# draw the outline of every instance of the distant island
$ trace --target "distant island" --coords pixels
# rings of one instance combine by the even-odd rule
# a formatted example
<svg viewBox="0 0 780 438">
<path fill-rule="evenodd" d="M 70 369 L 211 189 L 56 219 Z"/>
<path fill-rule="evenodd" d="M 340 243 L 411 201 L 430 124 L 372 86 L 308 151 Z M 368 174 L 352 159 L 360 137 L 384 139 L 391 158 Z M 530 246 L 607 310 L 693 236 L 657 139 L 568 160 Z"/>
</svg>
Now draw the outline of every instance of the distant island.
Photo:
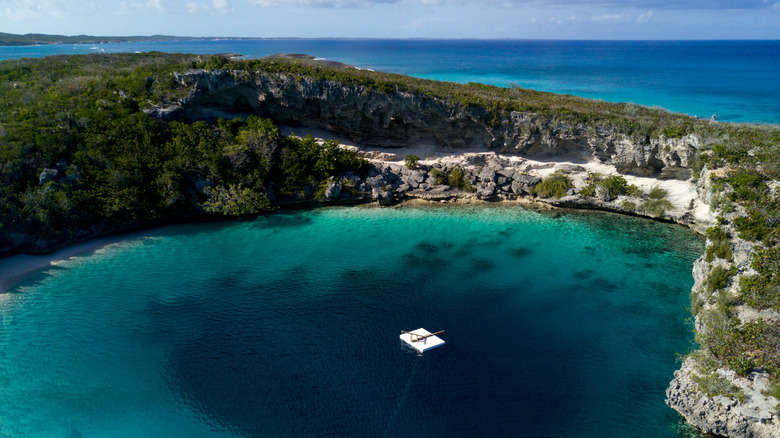
<svg viewBox="0 0 780 438">
<path fill-rule="evenodd" d="M 0 32 L 0 46 L 18 46 L 48 44 L 83 44 L 106 43 L 137 42 L 166 41 L 201 40 L 211 40 L 216 37 L 199 37 L 177 36 L 162 35 L 140 36 L 101 36 L 79 35 L 72 36 L 60 35 L 38 34 L 33 33 L 21 35 Z"/>
</svg>

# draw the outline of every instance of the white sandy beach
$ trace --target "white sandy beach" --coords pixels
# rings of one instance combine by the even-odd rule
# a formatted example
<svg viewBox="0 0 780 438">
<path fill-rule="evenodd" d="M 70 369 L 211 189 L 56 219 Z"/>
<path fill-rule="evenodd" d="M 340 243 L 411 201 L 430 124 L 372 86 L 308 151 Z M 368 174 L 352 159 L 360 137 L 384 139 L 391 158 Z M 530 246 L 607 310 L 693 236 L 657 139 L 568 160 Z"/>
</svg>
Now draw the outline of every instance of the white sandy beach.
<svg viewBox="0 0 780 438">
<path fill-rule="evenodd" d="M 66 260 L 73 257 L 89 254 L 113 244 L 130 239 L 133 235 L 110 236 L 97 238 L 81 243 L 73 244 L 50 253 L 41 255 L 21 254 L 0 259 L 0 301 L 2 301 L 5 294 L 27 276 L 34 272 L 46 268 L 55 264 L 59 261 Z"/>
</svg>

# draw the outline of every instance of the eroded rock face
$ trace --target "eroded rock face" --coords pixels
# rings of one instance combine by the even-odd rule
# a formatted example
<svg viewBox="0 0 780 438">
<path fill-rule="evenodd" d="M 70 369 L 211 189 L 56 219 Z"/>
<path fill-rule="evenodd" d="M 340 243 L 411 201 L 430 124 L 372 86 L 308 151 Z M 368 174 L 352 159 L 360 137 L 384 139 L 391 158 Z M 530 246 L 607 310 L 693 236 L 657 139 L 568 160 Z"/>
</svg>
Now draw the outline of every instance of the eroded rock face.
<svg viewBox="0 0 780 438">
<path fill-rule="evenodd" d="M 699 144 L 697 137 L 691 135 L 678 139 L 659 138 L 634 140 L 610 128 L 594 128 L 586 125 L 552 121 L 547 115 L 513 112 L 505 119 L 488 125 L 488 112 L 483 108 L 465 107 L 435 98 L 399 92 L 384 93 L 361 86 L 282 74 L 250 73 L 243 71 L 193 70 L 176 75 L 177 82 L 192 89 L 187 97 L 176 103 L 149 111 L 157 117 L 185 120 L 214 120 L 218 118 L 242 117 L 251 114 L 270 118 L 279 124 L 324 129 L 346 137 L 363 146 L 394 147 L 430 147 L 447 151 L 493 151 L 538 158 L 573 157 L 598 160 L 615 166 L 622 173 L 676 177 L 688 167 Z"/>
<path fill-rule="evenodd" d="M 772 405 L 775 400 L 762 394 L 768 384 L 767 376 L 756 373 L 748 378 L 736 378 L 733 372 L 720 370 L 716 372 L 718 376 L 743 391 L 745 400 L 741 402 L 735 399 L 719 395 L 706 395 L 696 381 L 700 374 L 692 360 L 687 359 L 679 370 L 675 372 L 675 377 L 666 392 L 668 405 L 676 410 L 690 423 L 705 433 L 736 438 L 767 438 L 780 436 L 780 423 L 773 412 Z"/>
</svg>

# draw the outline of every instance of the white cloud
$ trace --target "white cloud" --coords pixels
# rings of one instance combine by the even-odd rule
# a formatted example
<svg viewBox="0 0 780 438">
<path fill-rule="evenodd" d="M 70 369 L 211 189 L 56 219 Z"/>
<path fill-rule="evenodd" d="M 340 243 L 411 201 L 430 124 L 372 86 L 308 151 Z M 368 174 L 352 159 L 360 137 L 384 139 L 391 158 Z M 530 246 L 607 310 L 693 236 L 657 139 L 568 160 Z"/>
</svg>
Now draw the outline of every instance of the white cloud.
<svg viewBox="0 0 780 438">
<path fill-rule="evenodd" d="M 636 21 L 636 23 L 641 25 L 643 24 L 647 24 L 652 18 L 654 14 L 654 12 L 653 11 L 649 11 L 639 15 Z"/>
<path fill-rule="evenodd" d="M 592 21 L 601 22 L 611 21 L 616 22 L 622 22 L 626 20 L 628 15 L 622 12 L 617 14 L 604 14 L 597 16 L 590 17 Z"/>
<path fill-rule="evenodd" d="M 156 11 L 164 11 L 167 9 L 161 0 L 148 0 L 146 1 L 121 1 L 117 10 L 117 14 L 122 15 L 131 15 L 144 14 Z"/>
<path fill-rule="evenodd" d="M 233 9 L 232 4 L 227 0 L 213 0 L 213 5 L 214 9 L 220 10 L 223 11 L 232 11 Z"/>
<path fill-rule="evenodd" d="M 40 1 L 26 0 L 8 1 L 0 0 L 0 17 L 15 21 L 45 19 L 63 19 L 72 13 L 76 13 L 82 15 L 88 15 L 100 8 L 92 2 L 76 2 L 76 4 L 62 1 Z"/>
<path fill-rule="evenodd" d="M 247 0 L 249 4 L 265 7 L 312 7 L 331 8 L 335 7 L 340 8 L 363 8 L 370 7 L 376 4 L 398 3 L 401 0 Z"/>
</svg>

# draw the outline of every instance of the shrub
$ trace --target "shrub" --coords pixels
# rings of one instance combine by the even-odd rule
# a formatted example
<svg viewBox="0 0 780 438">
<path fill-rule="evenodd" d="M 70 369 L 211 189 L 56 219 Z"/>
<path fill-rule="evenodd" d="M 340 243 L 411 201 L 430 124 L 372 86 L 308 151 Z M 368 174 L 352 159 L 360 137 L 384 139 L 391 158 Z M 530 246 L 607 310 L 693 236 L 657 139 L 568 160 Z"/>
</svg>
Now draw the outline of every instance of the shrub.
<svg viewBox="0 0 780 438">
<path fill-rule="evenodd" d="M 713 371 L 712 373 L 702 376 L 695 375 L 693 378 L 699 387 L 699 389 L 709 397 L 719 396 L 723 396 L 736 399 L 741 402 L 744 402 L 747 398 L 743 391 L 738 387 L 734 385 Z"/>
<path fill-rule="evenodd" d="M 607 200 L 611 200 L 621 195 L 638 196 L 640 195 L 639 189 L 634 184 L 628 184 L 625 178 L 619 175 L 604 176 L 595 172 L 588 172 L 586 179 L 587 184 L 580 192 L 580 196 L 587 198 L 594 196 L 598 193 L 599 187 Z"/>
<path fill-rule="evenodd" d="M 673 208 L 671 202 L 665 199 L 656 200 L 654 199 L 644 201 L 640 206 L 639 209 L 643 212 L 654 217 L 662 217 L 666 211 Z"/>
<path fill-rule="evenodd" d="M 558 199 L 564 197 L 569 189 L 573 188 L 573 185 L 568 176 L 560 172 L 555 172 L 532 188 L 532 194 L 542 197 L 554 197 Z"/>
<path fill-rule="evenodd" d="M 459 167 L 455 167 L 448 173 L 447 178 L 447 184 L 455 188 L 468 192 L 476 192 L 476 189 L 471 185 L 467 179 L 463 170 Z"/>
<path fill-rule="evenodd" d="M 759 250 L 754 254 L 751 266 L 757 271 L 756 275 L 742 277 L 740 281 L 740 298 L 744 300 L 746 304 L 760 308 L 771 308 L 780 311 L 780 246 L 775 248 Z"/>
<path fill-rule="evenodd" d="M 418 156 L 412 154 L 408 154 L 405 158 L 405 166 L 410 169 L 414 169 L 417 168 L 418 163 L 420 159 Z"/>
<path fill-rule="evenodd" d="M 649 199 L 658 200 L 665 199 L 668 194 L 668 192 L 664 189 L 658 186 L 653 186 L 648 194 Z"/>
<path fill-rule="evenodd" d="M 733 261 L 733 255 L 731 247 L 730 241 L 726 240 L 720 240 L 715 242 L 714 242 L 707 247 L 705 255 L 705 261 L 710 262 L 716 257 L 729 261 Z"/>
<path fill-rule="evenodd" d="M 599 184 L 606 190 L 606 194 L 609 199 L 613 199 L 620 195 L 628 193 L 628 185 L 626 180 L 623 176 L 617 175 L 612 175 L 604 178 Z"/>
<path fill-rule="evenodd" d="M 710 244 L 707 248 L 705 255 L 705 261 L 710 262 L 716 257 L 729 261 L 733 260 L 733 255 L 731 247 L 731 236 L 722 228 L 718 226 L 710 227 L 706 232 L 706 236 L 710 240 Z"/>
<path fill-rule="evenodd" d="M 218 187 L 212 190 L 208 199 L 204 204 L 205 210 L 210 213 L 216 213 L 229 216 L 239 216 L 258 213 L 269 208 L 270 204 L 266 195 L 248 188 L 243 188 L 236 185 L 231 185 L 228 187 Z"/>
<path fill-rule="evenodd" d="M 581 189 L 579 193 L 581 197 L 585 198 L 594 197 L 596 193 L 596 189 L 594 185 L 587 185 Z"/>
<path fill-rule="evenodd" d="M 445 174 L 438 169 L 435 168 L 431 169 L 430 174 L 436 178 L 436 184 L 440 185 L 444 184 L 447 180 L 447 178 Z"/>
<path fill-rule="evenodd" d="M 721 266 L 715 266 L 711 271 L 706 281 L 705 282 L 707 289 L 710 293 L 723 288 L 727 285 L 729 278 L 735 274 L 736 274 L 736 267 L 731 267 L 730 269 L 726 269 Z"/>
</svg>

